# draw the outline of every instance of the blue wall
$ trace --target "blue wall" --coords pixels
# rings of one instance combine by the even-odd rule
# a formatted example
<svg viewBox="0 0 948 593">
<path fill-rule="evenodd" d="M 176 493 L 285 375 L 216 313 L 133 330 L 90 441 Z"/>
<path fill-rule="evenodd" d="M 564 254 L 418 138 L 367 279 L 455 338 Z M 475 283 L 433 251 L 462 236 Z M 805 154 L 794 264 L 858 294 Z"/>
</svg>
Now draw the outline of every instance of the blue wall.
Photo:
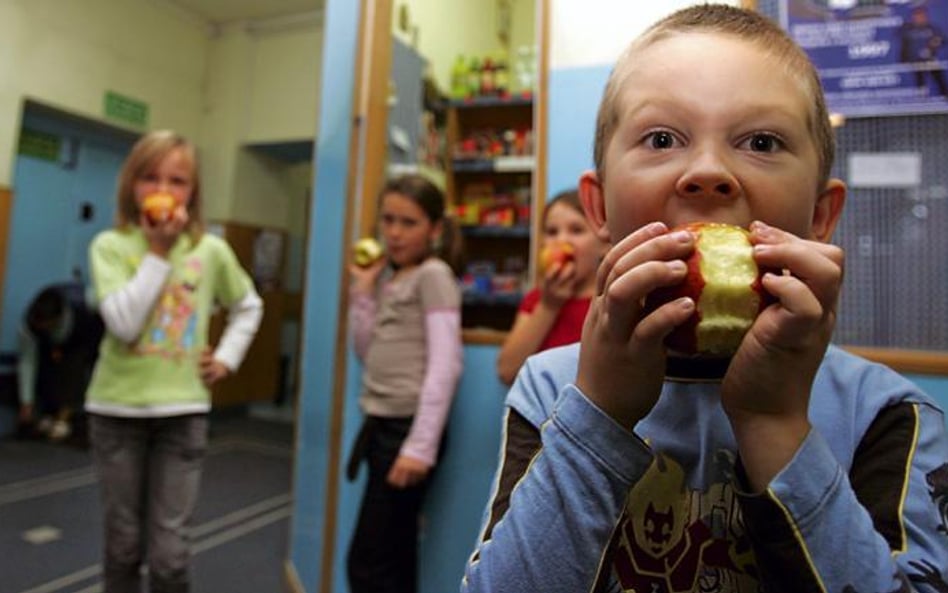
<svg viewBox="0 0 948 593">
<path fill-rule="evenodd" d="M 348 194 L 349 143 L 352 118 L 352 101 L 359 18 L 358 3 L 345 0 L 327 0 L 325 13 L 323 61 L 319 126 L 314 167 L 315 177 L 312 214 L 309 222 L 308 269 L 306 278 L 301 359 L 301 385 L 297 413 L 296 451 L 294 474 L 294 511 L 291 522 L 290 559 L 305 591 L 312 593 L 318 590 L 324 543 L 322 539 L 327 505 L 326 477 L 328 472 L 331 402 L 333 386 L 333 371 L 336 367 L 335 337 L 339 319 L 345 215 L 345 198 Z"/>
<path fill-rule="evenodd" d="M 421 567 L 419 593 L 444 593 L 458 589 L 465 565 L 478 537 L 483 510 L 488 500 L 499 453 L 503 403 L 506 389 L 496 378 L 495 365 L 497 346 L 466 346 L 464 350 L 465 369 L 456 394 L 447 431 L 446 452 L 440 463 L 423 511 L 420 558 Z M 340 484 L 333 591 L 346 592 L 345 554 L 354 528 L 364 486 L 365 474 L 364 468 L 355 482 Z M 347 380 L 347 399 L 344 423 L 344 457 L 337 461 L 342 472 L 352 443 L 360 427 L 361 416 L 356 403 L 360 387 L 361 367 L 351 362 Z M 350 361 L 356 361 L 354 354 L 350 352 Z"/>
<path fill-rule="evenodd" d="M 608 65 L 595 67 L 554 69 L 549 74 L 548 131 L 549 135 L 547 181 L 548 193 L 553 195 L 562 189 L 576 186 L 581 173 L 593 166 L 593 148 L 596 112 L 602 92 L 611 69 Z"/>
<path fill-rule="evenodd" d="M 88 245 L 95 233 L 113 224 L 115 180 L 131 141 L 84 129 L 70 120 L 47 113 L 39 114 L 26 111 L 22 127 L 59 137 L 61 145 L 59 160 L 52 161 L 21 155 L 16 158 L 13 181 L 15 191 L 11 218 L 0 324 L 0 352 L 14 352 L 17 348 L 17 330 L 31 299 L 47 284 L 71 280 L 75 268 L 84 280 L 88 279 Z M 92 205 L 92 218 L 80 221 L 80 209 L 83 202 Z"/>
</svg>

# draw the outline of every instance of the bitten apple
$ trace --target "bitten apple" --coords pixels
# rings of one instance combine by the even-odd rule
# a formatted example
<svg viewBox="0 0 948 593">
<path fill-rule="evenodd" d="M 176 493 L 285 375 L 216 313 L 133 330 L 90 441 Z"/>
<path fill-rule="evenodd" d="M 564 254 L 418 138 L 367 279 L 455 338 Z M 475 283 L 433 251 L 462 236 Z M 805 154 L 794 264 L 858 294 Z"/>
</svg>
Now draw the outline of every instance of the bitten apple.
<svg viewBox="0 0 948 593">
<path fill-rule="evenodd" d="M 657 289 L 647 297 L 645 307 L 649 312 L 661 305 L 682 297 L 690 297 L 697 304 L 692 316 L 667 336 L 665 344 L 673 354 L 711 358 L 726 358 L 732 356 L 759 313 L 774 300 L 764 291 L 761 282 L 763 272 L 755 263 L 749 232 L 741 227 L 721 223 L 697 222 L 684 225 L 673 230 L 686 229 L 695 235 L 695 249 L 686 261 L 688 269 L 685 279 L 677 285 Z"/>
<path fill-rule="evenodd" d="M 369 267 L 383 256 L 383 249 L 380 243 L 375 239 L 371 237 L 365 237 L 357 241 L 353 247 L 353 258 L 356 265 L 360 267 Z"/>
<path fill-rule="evenodd" d="M 539 262 L 541 270 L 546 271 L 556 264 L 562 266 L 575 259 L 575 251 L 572 244 L 561 241 L 546 244 L 546 246 L 541 250 L 539 257 Z"/>
<path fill-rule="evenodd" d="M 142 203 L 142 210 L 152 225 L 164 223 L 172 217 L 174 210 L 177 205 L 177 201 L 175 197 L 167 193 L 155 193 L 145 197 Z"/>
</svg>

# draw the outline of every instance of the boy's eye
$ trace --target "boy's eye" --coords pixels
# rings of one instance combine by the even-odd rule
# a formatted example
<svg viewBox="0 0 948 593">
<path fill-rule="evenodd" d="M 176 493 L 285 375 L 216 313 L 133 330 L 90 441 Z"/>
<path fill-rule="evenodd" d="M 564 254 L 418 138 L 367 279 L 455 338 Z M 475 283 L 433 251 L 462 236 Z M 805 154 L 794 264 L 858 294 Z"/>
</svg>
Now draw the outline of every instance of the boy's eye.
<svg viewBox="0 0 948 593">
<path fill-rule="evenodd" d="M 649 134 L 646 140 L 651 148 L 662 150 L 673 148 L 676 143 L 675 137 L 670 133 L 666 131 L 657 131 Z"/>
<path fill-rule="evenodd" d="M 773 153 L 781 148 L 781 142 L 775 135 L 767 133 L 758 133 L 749 137 L 746 141 L 747 148 L 752 151 L 757 152 Z"/>
</svg>

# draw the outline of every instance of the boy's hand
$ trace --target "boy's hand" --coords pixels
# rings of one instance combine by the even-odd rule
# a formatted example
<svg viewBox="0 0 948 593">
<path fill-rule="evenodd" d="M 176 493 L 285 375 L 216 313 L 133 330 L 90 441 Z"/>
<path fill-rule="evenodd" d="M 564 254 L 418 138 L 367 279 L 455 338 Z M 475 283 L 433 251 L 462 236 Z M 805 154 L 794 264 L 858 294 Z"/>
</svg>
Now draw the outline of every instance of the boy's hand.
<svg viewBox="0 0 948 593">
<path fill-rule="evenodd" d="M 827 243 L 802 239 L 790 233 L 756 222 L 751 227 L 756 261 L 763 267 L 788 270 L 784 275 L 768 274 L 763 277 L 763 287 L 779 301 L 763 311 L 752 326 L 734 357 L 722 384 L 722 405 L 730 419 L 744 464 L 753 487 L 761 491 L 793 456 L 809 432 L 808 405 L 813 382 L 830 341 L 836 320 L 837 303 L 842 283 L 844 255 L 841 248 Z"/>
<path fill-rule="evenodd" d="M 597 272 L 597 295 L 593 298 L 583 329 L 576 385 L 588 398 L 622 425 L 630 429 L 652 409 L 660 394 L 665 372 L 665 350 L 663 339 L 673 328 L 686 320 L 693 310 L 694 302 L 689 299 L 681 299 L 664 305 L 644 316 L 644 299 L 653 289 L 682 281 L 686 273 L 686 266 L 682 260 L 694 249 L 694 236 L 687 231 L 670 233 L 663 223 L 652 223 L 635 231 L 617 244 L 607 253 Z"/>
</svg>

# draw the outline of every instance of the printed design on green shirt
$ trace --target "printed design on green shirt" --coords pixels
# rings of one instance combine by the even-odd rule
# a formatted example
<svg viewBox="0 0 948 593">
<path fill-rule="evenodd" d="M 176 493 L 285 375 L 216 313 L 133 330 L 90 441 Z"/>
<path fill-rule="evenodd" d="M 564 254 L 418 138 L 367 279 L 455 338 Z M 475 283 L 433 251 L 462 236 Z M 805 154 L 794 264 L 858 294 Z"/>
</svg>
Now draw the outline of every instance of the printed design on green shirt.
<svg viewBox="0 0 948 593">
<path fill-rule="evenodd" d="M 727 462 L 717 465 L 718 472 L 705 492 L 693 491 L 687 487 L 683 470 L 675 460 L 660 453 L 630 494 L 614 545 L 614 569 L 624 591 L 659 591 L 669 593 L 700 591 L 756 592 L 760 589 L 754 558 L 744 528 L 735 494 L 727 476 Z M 722 451 L 720 457 L 729 455 Z"/>
<path fill-rule="evenodd" d="M 193 257 L 186 260 L 181 268 L 173 273 L 159 298 L 148 324 L 136 349 L 140 355 L 155 355 L 174 360 L 182 360 L 195 350 L 197 331 L 197 302 L 196 293 L 202 274 L 202 264 L 199 258 Z"/>
</svg>

